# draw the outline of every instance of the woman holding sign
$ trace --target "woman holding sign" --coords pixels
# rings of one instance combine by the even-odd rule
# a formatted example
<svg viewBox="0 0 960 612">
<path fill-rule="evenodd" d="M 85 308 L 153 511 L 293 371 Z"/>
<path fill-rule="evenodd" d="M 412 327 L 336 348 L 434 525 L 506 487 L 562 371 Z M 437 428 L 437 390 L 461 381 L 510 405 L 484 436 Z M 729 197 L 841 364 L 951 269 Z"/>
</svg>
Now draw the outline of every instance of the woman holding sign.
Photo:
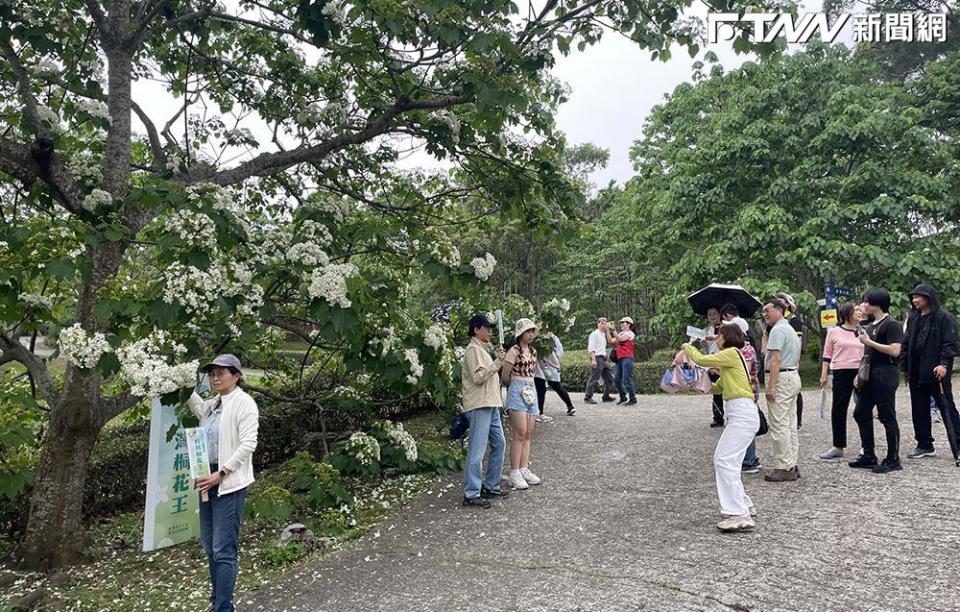
<svg viewBox="0 0 960 612">
<path fill-rule="evenodd" d="M 257 445 L 258 427 L 258 409 L 255 401 L 238 386 L 241 375 L 241 363 L 234 355 L 224 354 L 202 368 L 209 376 L 211 387 L 219 396 L 210 400 L 204 400 L 195 392 L 187 402 L 199 420 L 207 438 L 207 453 L 210 463 L 210 475 L 196 480 L 195 485 L 200 491 L 208 494 L 209 501 L 201 502 L 200 507 L 201 542 L 208 559 L 212 588 L 209 612 L 230 612 L 234 611 L 233 596 L 237 572 L 238 539 L 247 487 L 254 482 L 252 456 Z"/>
</svg>

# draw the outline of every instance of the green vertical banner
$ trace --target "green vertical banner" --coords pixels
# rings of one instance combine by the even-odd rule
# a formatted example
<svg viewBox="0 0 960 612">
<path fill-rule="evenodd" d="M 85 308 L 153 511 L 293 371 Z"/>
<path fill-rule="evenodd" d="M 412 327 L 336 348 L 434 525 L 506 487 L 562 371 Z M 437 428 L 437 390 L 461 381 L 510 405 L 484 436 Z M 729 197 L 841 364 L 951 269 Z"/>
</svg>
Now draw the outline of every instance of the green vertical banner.
<svg viewBox="0 0 960 612">
<path fill-rule="evenodd" d="M 199 537 L 199 496 L 191 481 L 188 441 L 185 431 L 181 426 L 170 440 L 167 433 L 179 425 L 174 405 L 162 405 L 159 399 L 154 399 L 151 409 L 151 419 L 143 545 L 144 552 L 175 545 Z"/>
</svg>

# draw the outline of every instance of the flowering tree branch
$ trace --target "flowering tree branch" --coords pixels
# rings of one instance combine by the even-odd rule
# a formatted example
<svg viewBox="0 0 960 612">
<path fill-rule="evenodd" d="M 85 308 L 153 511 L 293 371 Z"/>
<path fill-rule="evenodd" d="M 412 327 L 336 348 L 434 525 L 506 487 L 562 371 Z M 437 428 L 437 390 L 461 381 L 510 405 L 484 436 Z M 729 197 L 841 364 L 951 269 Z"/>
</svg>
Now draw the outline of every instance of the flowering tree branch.
<svg viewBox="0 0 960 612">
<path fill-rule="evenodd" d="M 44 180 L 50 187 L 57 201 L 69 211 L 76 214 L 82 209 L 83 194 L 70 173 L 58 163 L 56 157 L 49 152 L 45 152 L 39 144 L 31 146 L 0 137 L 0 170 L 22 181 L 27 187 L 39 179 Z M 40 160 L 47 161 L 46 167 L 41 164 Z M 43 154 L 52 155 L 48 160 Z"/>
</svg>

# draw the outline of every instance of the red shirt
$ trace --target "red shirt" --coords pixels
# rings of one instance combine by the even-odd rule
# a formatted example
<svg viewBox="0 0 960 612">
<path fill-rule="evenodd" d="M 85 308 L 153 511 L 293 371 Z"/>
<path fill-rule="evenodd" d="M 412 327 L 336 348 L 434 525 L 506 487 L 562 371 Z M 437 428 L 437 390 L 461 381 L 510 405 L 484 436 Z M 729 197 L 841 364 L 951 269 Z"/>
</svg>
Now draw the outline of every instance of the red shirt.
<svg viewBox="0 0 960 612">
<path fill-rule="evenodd" d="M 631 331 L 624 332 L 631 338 L 626 341 L 616 341 L 616 354 L 618 359 L 629 357 L 630 358 L 634 357 L 635 336 Z"/>
</svg>

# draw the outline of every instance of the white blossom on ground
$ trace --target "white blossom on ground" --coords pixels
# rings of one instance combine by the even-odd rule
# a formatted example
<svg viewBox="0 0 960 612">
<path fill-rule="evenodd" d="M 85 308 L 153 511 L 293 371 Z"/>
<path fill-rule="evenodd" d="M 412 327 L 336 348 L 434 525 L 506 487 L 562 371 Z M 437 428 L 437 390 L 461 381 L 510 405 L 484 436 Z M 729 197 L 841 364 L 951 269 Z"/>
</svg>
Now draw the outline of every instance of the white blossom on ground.
<svg viewBox="0 0 960 612">
<path fill-rule="evenodd" d="M 369 465 L 380 460 L 380 446 L 378 442 L 374 437 L 362 432 L 356 432 L 351 435 L 346 446 L 346 451 L 356 458 L 362 464 Z"/>
<path fill-rule="evenodd" d="M 92 212 L 102 206 L 109 206 L 113 201 L 111 194 L 101 189 L 93 189 L 91 193 L 85 197 L 82 203 L 83 208 Z"/>
<path fill-rule="evenodd" d="M 141 397 L 157 397 L 194 384 L 199 366 L 199 362 L 195 360 L 183 363 L 171 363 L 187 352 L 183 345 L 173 341 L 163 330 L 158 330 L 149 336 L 135 342 L 123 344 L 116 353 L 121 364 L 120 376 L 124 383 L 129 386 L 132 394 Z"/>
<path fill-rule="evenodd" d="M 112 351 L 112 347 L 108 343 L 104 334 L 100 332 L 89 333 L 83 329 L 80 323 L 75 323 L 73 326 L 63 329 L 59 337 L 59 347 L 60 353 L 65 359 L 81 368 L 88 369 L 94 368 L 103 354 Z"/>
<path fill-rule="evenodd" d="M 485 258 L 476 257 L 470 262 L 475 271 L 475 275 L 481 280 L 486 281 L 493 273 L 497 262 L 491 253 L 486 253 Z"/>
<path fill-rule="evenodd" d="M 313 299 L 323 299 L 331 305 L 343 308 L 349 308 L 352 304 L 347 295 L 347 279 L 357 275 L 358 271 L 357 267 L 351 263 L 331 264 L 322 268 L 315 269 L 308 278 L 309 283 L 308 292 L 309 297 Z"/>
</svg>

